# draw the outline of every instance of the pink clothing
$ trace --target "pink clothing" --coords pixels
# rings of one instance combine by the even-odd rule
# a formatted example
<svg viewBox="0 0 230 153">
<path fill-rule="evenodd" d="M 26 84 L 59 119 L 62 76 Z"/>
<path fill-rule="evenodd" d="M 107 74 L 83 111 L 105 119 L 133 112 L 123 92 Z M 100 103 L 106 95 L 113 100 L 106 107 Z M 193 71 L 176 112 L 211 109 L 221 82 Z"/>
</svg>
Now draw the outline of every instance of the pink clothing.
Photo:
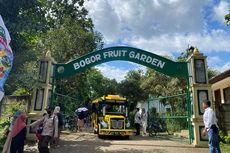
<svg viewBox="0 0 230 153">
<path fill-rule="evenodd" d="M 84 126 L 84 119 L 80 120 L 79 118 L 78 120 L 78 126 L 81 128 L 85 127 Z"/>
<path fill-rule="evenodd" d="M 15 137 L 22 129 L 26 127 L 25 118 L 26 120 L 26 115 L 24 114 L 20 114 L 22 115 L 19 115 L 15 122 L 12 126 L 12 137 Z"/>
</svg>

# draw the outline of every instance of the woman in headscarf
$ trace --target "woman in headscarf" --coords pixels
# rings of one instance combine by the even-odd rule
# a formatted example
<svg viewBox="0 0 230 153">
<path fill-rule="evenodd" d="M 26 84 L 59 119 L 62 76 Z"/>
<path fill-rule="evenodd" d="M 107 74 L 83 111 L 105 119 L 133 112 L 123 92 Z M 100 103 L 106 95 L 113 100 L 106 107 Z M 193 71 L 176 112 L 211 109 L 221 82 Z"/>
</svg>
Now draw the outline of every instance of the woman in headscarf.
<svg viewBox="0 0 230 153">
<path fill-rule="evenodd" d="M 14 118 L 11 124 L 9 131 L 8 137 L 4 146 L 3 153 L 23 153 L 24 147 L 24 143 L 26 136 L 26 125 L 25 121 L 26 119 L 26 115 L 25 113 L 21 111 L 17 111 L 13 116 Z"/>
<path fill-rule="evenodd" d="M 51 146 L 54 147 L 59 145 L 60 135 L 61 131 L 63 128 L 63 118 L 61 113 L 60 112 L 60 107 L 58 106 L 56 106 L 54 110 L 54 114 L 58 119 L 58 137 L 52 141 L 51 142 Z"/>
<path fill-rule="evenodd" d="M 143 109 L 142 107 L 142 111 L 141 118 L 143 130 L 143 134 L 146 135 L 147 123 L 147 114 L 144 107 Z"/>
</svg>

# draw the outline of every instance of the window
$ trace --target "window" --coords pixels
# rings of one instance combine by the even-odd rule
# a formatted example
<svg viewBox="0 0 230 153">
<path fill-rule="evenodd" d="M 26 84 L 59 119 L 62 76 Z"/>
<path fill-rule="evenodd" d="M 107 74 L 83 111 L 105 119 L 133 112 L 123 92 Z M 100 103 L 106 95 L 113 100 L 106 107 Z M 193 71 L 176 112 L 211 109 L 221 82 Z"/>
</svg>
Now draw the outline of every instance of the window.
<svg viewBox="0 0 230 153">
<path fill-rule="evenodd" d="M 228 88 L 223 89 L 224 95 L 224 99 L 225 103 L 230 103 L 230 87 L 226 87 Z"/>
<path fill-rule="evenodd" d="M 39 74 L 39 78 L 42 82 L 46 82 L 47 74 L 48 65 L 48 61 L 40 61 L 40 67 Z"/>
<path fill-rule="evenodd" d="M 202 107 L 202 104 L 204 100 L 208 100 L 208 91 L 206 90 L 197 90 L 198 103 L 199 111 L 199 115 L 203 115 L 204 111 Z"/>
<path fill-rule="evenodd" d="M 51 103 L 52 94 L 52 90 L 49 90 L 48 93 L 48 100 L 47 105 L 48 107 Z"/>
<path fill-rule="evenodd" d="M 41 111 L 42 110 L 43 102 L 44 89 L 37 89 L 36 93 L 34 109 L 36 111 Z"/>
<path fill-rule="evenodd" d="M 54 67 L 53 63 L 51 66 L 51 70 L 50 75 L 49 83 L 52 84 L 53 78 Z"/>
<path fill-rule="evenodd" d="M 206 83 L 206 76 L 205 65 L 204 60 L 200 59 L 197 59 L 193 62 L 195 62 L 195 75 L 196 83 Z"/>
</svg>

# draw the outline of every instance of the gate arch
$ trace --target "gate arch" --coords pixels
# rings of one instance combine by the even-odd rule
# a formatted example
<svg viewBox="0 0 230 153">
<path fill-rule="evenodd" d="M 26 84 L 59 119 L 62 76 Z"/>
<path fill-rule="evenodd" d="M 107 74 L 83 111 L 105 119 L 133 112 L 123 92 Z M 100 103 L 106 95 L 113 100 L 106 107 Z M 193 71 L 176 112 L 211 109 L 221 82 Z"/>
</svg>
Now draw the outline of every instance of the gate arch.
<svg viewBox="0 0 230 153">
<path fill-rule="evenodd" d="M 171 77 L 182 77 L 186 79 L 187 86 L 185 95 L 186 97 L 186 103 L 188 108 L 187 112 L 187 116 L 183 116 L 188 119 L 189 139 L 191 144 L 192 140 L 192 136 L 191 111 L 191 103 L 189 87 L 189 81 L 188 62 L 176 62 L 161 56 L 152 53 L 141 49 L 131 47 L 121 46 L 117 46 L 115 47 L 111 47 L 91 52 L 78 58 L 73 60 L 66 63 L 62 63 L 54 64 L 52 88 L 51 103 L 53 103 L 54 99 L 55 88 L 54 88 L 56 80 L 57 79 L 65 78 L 79 73 L 83 72 L 89 68 L 106 62 L 118 60 L 127 61 L 133 62 L 153 69 L 163 74 L 167 75 Z"/>
<path fill-rule="evenodd" d="M 137 48 L 129 47 L 118 46 L 116 47 L 111 47 L 99 50 L 89 53 L 69 62 L 62 64 L 55 64 L 54 74 L 54 78 L 61 78 L 70 76 L 84 71 L 89 68 L 97 65 L 103 63 L 111 61 L 120 60 L 133 62 L 139 64 L 146 66 L 166 75 L 174 77 L 188 77 L 188 71 L 187 62 L 175 62 L 166 58 Z"/>
</svg>

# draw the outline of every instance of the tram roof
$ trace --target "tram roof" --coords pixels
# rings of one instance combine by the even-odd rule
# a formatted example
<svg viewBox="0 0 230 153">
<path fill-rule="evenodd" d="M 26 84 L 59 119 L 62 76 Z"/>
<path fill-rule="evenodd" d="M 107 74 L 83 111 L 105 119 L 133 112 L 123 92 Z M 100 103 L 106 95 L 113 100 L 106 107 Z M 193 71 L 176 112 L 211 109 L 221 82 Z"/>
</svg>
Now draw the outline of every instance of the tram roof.
<svg viewBox="0 0 230 153">
<path fill-rule="evenodd" d="M 113 102 L 111 101 L 113 100 L 118 102 L 119 101 L 126 101 L 127 99 L 123 97 L 122 97 L 119 95 L 105 95 L 107 96 L 103 96 L 93 101 L 92 103 L 96 103 L 100 101 L 104 101 L 104 100 L 109 102 Z"/>
</svg>

